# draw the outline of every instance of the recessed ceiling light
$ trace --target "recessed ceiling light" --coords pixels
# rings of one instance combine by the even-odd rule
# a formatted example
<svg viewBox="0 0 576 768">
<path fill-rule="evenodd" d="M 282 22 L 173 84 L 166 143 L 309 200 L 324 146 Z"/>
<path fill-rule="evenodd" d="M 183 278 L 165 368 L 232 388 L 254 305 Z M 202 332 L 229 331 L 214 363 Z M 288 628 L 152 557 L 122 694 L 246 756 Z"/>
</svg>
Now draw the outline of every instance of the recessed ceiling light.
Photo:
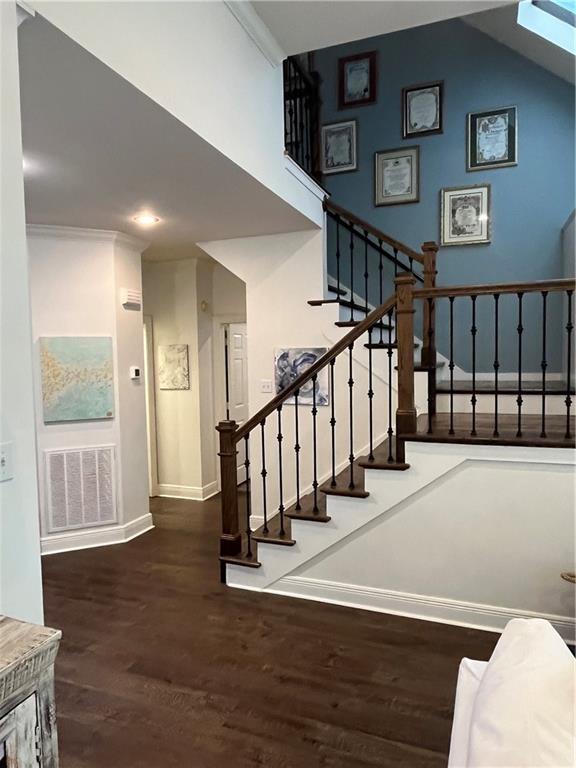
<svg viewBox="0 0 576 768">
<path fill-rule="evenodd" d="M 150 213 L 146 212 L 142 212 L 133 217 L 133 221 L 142 226 L 150 226 L 155 224 L 159 222 L 160 218 Z"/>
</svg>

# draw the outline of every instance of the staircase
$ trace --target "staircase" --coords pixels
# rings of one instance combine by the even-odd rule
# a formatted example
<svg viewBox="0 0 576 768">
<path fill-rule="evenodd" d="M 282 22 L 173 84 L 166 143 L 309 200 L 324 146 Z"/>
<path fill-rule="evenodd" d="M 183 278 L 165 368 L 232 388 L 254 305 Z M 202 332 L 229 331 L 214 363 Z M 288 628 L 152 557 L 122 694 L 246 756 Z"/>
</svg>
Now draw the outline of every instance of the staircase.
<svg viewBox="0 0 576 768">
<path fill-rule="evenodd" d="M 575 448 L 572 408 L 572 349 L 574 280 L 553 280 L 529 283 L 436 287 L 437 244 L 425 243 L 420 254 L 337 206 L 325 201 L 326 218 L 334 223 L 335 271 L 327 285 L 326 297 L 308 301 L 314 307 L 337 303 L 341 309 L 336 332 L 342 335 L 326 353 L 241 427 L 229 421 L 219 423 L 222 488 L 222 530 L 220 554 L 222 581 L 249 589 L 266 589 L 312 558 L 459 466 L 474 446 L 531 446 L 553 448 Z M 541 354 L 538 382 L 522 368 L 528 347 L 524 337 L 526 315 L 521 313 L 533 300 L 539 303 Z M 477 309 L 486 300 L 494 309 L 492 377 L 477 368 L 479 356 Z M 466 335 L 472 368 L 466 379 L 458 379 L 455 352 L 458 302 L 469 310 L 470 328 Z M 565 353 L 563 379 L 551 378 L 546 353 L 559 333 Z M 512 337 L 517 347 L 515 377 L 502 376 L 501 347 Z M 511 328 L 503 307 L 511 296 L 519 319 Z M 329 405 L 323 409 L 316 400 L 323 381 L 328 385 Z M 442 332 L 448 343 L 446 358 L 436 353 L 436 339 Z M 547 314 L 556 299 L 563 310 L 560 325 Z M 245 482 L 237 486 L 237 454 L 244 457 Z M 441 444 L 469 446 L 459 454 L 439 450 Z M 448 328 L 435 326 L 440 310 Z M 306 384 L 312 393 L 308 402 L 301 402 Z M 427 444 L 435 444 L 437 453 L 431 453 Z"/>
</svg>

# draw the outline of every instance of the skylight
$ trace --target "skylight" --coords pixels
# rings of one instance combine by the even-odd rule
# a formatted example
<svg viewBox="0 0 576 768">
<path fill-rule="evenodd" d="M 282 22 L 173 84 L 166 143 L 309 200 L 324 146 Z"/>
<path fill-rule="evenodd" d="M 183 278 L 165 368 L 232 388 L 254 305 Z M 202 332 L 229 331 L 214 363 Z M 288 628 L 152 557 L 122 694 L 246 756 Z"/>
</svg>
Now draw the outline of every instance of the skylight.
<svg viewBox="0 0 576 768">
<path fill-rule="evenodd" d="M 572 54 L 576 56 L 576 0 L 522 0 L 518 7 L 518 23 L 527 29 Z"/>
</svg>

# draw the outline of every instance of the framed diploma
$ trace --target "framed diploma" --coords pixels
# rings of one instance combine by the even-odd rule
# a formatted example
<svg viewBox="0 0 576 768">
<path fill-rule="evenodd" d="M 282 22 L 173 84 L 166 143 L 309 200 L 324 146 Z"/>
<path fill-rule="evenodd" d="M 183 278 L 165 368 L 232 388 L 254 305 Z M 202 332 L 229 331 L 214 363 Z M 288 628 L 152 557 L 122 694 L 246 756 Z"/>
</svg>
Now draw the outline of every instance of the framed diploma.
<svg viewBox="0 0 576 768">
<path fill-rule="evenodd" d="M 332 174 L 357 170 L 356 120 L 322 126 L 321 132 L 322 154 L 322 174 Z"/>
<path fill-rule="evenodd" d="M 375 206 L 381 206 L 415 202 L 419 202 L 419 146 L 375 152 Z"/>
<path fill-rule="evenodd" d="M 467 121 L 467 171 L 484 170 L 517 165 L 517 108 L 513 106 L 468 114 Z"/>
<path fill-rule="evenodd" d="M 433 83 L 423 84 L 402 88 L 403 137 L 405 139 L 418 135 L 418 136 L 438 133 L 442 133 L 444 88 L 443 81 Z"/>
<path fill-rule="evenodd" d="M 338 59 L 339 75 L 339 109 L 370 104 L 376 102 L 377 58 L 377 51 L 373 51 Z"/>
<path fill-rule="evenodd" d="M 491 217 L 490 206 L 490 185 L 484 184 L 461 188 L 445 188 L 441 190 L 441 228 L 440 237 L 442 246 L 478 244 L 485 244 L 490 242 Z"/>
</svg>

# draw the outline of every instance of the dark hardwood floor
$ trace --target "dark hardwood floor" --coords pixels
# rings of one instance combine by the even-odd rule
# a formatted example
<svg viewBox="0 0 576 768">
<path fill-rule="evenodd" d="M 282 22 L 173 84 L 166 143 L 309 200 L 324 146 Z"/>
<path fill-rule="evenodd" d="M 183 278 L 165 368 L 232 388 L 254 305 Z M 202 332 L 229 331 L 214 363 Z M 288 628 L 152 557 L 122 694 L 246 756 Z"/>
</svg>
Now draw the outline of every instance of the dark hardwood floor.
<svg viewBox="0 0 576 768">
<path fill-rule="evenodd" d="M 487 660 L 498 638 L 494 634 L 294 599 L 230 589 L 220 584 L 217 554 L 219 500 L 200 503 L 175 500 L 152 500 L 156 529 L 127 544 L 45 557 L 43 561 L 46 623 L 64 630 L 55 673 L 62 768 L 243 768 L 248 765 L 275 768 L 354 768 L 362 766 L 425 768 L 446 767 L 457 669 L 462 656 Z"/>
</svg>

